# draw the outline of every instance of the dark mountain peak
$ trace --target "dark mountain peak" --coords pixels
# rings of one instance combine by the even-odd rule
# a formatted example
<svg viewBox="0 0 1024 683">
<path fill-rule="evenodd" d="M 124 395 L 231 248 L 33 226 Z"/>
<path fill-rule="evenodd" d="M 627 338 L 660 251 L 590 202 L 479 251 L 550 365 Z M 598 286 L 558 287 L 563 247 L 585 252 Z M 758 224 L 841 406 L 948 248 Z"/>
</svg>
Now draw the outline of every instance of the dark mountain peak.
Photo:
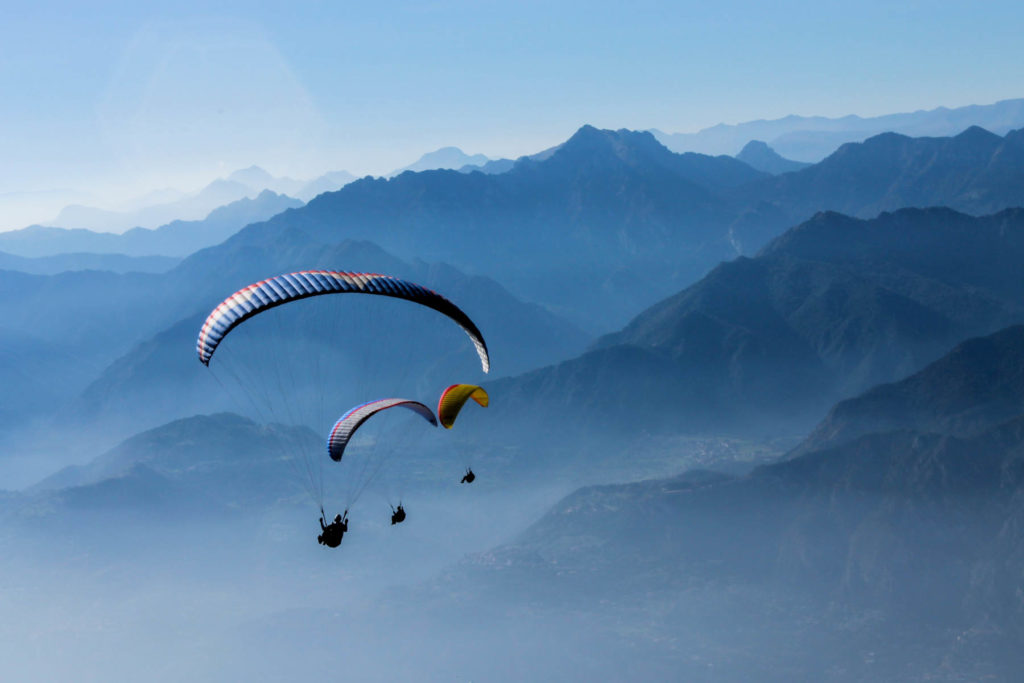
<svg viewBox="0 0 1024 683">
<path fill-rule="evenodd" d="M 891 154 L 927 154 L 927 163 L 934 164 L 933 155 L 938 155 L 939 162 L 948 163 L 944 158 L 951 154 L 958 158 L 966 153 L 978 158 L 978 163 L 982 162 L 1002 144 L 1003 138 L 979 126 L 971 126 L 955 136 L 947 137 L 913 137 L 893 132 L 885 132 L 871 137 L 860 143 L 848 143 L 843 145 L 832 155 L 821 163 L 826 164 L 837 159 L 849 164 L 849 157 L 874 161 L 876 163 L 893 163 Z M 910 162 L 911 167 L 915 166 L 912 159 L 904 159 L 901 164 L 905 166 Z"/>
<path fill-rule="evenodd" d="M 972 125 L 951 139 L 963 142 L 974 144 L 988 144 L 994 146 L 999 144 L 1002 140 L 1000 136 L 976 125 Z"/>
<path fill-rule="evenodd" d="M 735 158 L 757 170 L 775 175 L 799 170 L 811 165 L 807 163 L 794 161 L 784 158 L 766 143 L 759 140 L 750 140 Z"/>
<path fill-rule="evenodd" d="M 934 146 L 951 144 L 955 148 L 966 146 L 987 150 L 991 150 L 1000 144 L 1003 138 L 979 126 L 971 126 L 954 136 L 942 137 L 915 137 L 893 132 L 884 132 L 866 139 L 861 143 L 850 143 L 843 145 L 841 149 L 846 148 L 850 150 L 857 149 L 871 151 L 902 149 L 906 147 L 914 149 L 929 148 Z"/>
<path fill-rule="evenodd" d="M 611 133 L 611 131 L 606 129 L 599 129 L 589 124 L 583 124 L 564 144 L 572 144 L 584 140 L 601 138 L 606 137 L 605 133 Z"/>
<path fill-rule="evenodd" d="M 862 142 L 850 142 L 842 145 L 818 164 L 810 167 L 809 170 L 819 167 L 829 168 L 831 165 L 856 163 L 855 161 L 863 158 L 880 159 L 905 148 L 909 144 L 913 144 L 915 138 L 895 132 L 884 132 L 867 138 Z"/>
<path fill-rule="evenodd" d="M 604 173 L 614 169 L 629 169 L 631 173 L 668 188 L 668 182 L 675 183 L 672 192 L 677 198 L 684 195 L 694 202 L 705 205 L 710 199 L 707 193 L 716 193 L 724 188 L 736 187 L 766 176 L 765 174 L 732 157 L 726 156 L 715 157 L 691 152 L 677 154 L 667 149 L 649 131 L 605 130 L 584 125 L 546 160 L 535 159 L 528 163 L 519 163 L 516 168 L 526 172 L 542 167 L 561 173 L 565 168 L 582 169 L 597 169 Z"/>
<path fill-rule="evenodd" d="M 773 256 L 786 253 L 808 242 L 817 243 L 836 235 L 856 229 L 863 221 L 835 211 L 819 211 L 809 219 L 792 228 L 771 241 L 761 249 L 757 256 Z"/>
<path fill-rule="evenodd" d="M 584 125 L 553 153 L 552 157 L 565 156 L 576 158 L 598 155 L 611 155 L 623 159 L 638 152 L 672 154 L 657 141 L 652 134 L 646 131 L 633 131 L 626 129 L 616 130 L 598 129 L 590 125 Z"/>
<path fill-rule="evenodd" d="M 1024 144 L 1024 128 L 1009 131 L 1003 140 L 1014 145 L 1020 145 Z"/>
<path fill-rule="evenodd" d="M 765 158 L 773 158 L 778 156 L 777 152 L 765 142 L 760 140 L 752 140 L 745 144 L 736 157 L 736 158 L 747 163 Z"/>
<path fill-rule="evenodd" d="M 888 131 L 869 137 L 861 143 L 849 143 L 842 148 L 854 147 L 859 148 L 884 147 L 889 147 L 905 143 L 915 139 L 910 136 L 894 132 Z"/>
</svg>

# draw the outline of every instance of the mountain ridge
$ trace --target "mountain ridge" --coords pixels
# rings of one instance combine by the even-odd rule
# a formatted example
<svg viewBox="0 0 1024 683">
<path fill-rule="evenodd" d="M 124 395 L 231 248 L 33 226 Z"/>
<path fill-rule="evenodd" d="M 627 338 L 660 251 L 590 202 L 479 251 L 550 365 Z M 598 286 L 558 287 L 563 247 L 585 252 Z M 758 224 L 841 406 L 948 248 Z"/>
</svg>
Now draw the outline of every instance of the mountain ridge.
<svg viewBox="0 0 1024 683">
<path fill-rule="evenodd" d="M 916 371 L 968 336 L 984 334 L 1024 319 L 1017 258 L 1024 258 L 1024 210 L 1013 209 L 979 219 L 945 209 L 907 209 L 866 221 L 826 212 L 782 235 L 753 259 L 743 258 L 720 265 L 699 282 L 641 313 L 620 331 L 600 338 L 584 355 L 501 383 L 501 390 L 510 395 L 509 408 L 543 424 L 565 422 L 595 429 L 644 430 L 674 429 L 695 434 L 717 429 L 763 430 L 779 435 L 790 429 L 807 429 L 820 419 L 821 401 L 831 402 Z"/>
<path fill-rule="evenodd" d="M 1013 129 L 1024 127 L 1024 99 L 1007 99 L 988 105 L 974 105 L 952 108 L 947 107 L 870 117 L 851 115 L 835 118 L 791 115 L 773 120 L 757 120 L 736 124 L 719 124 L 694 133 L 668 133 L 653 131 L 661 142 L 674 151 L 694 151 L 710 154 L 735 154 L 751 140 L 764 140 L 785 157 L 815 164 L 846 143 L 862 141 L 874 135 L 888 131 L 915 136 L 947 136 L 976 125 L 1004 134 Z"/>
<path fill-rule="evenodd" d="M 280 212 L 301 206 L 302 201 L 265 190 L 254 198 L 242 198 L 214 209 L 203 219 L 192 221 L 175 220 L 154 229 L 136 227 L 121 233 L 97 232 L 81 228 L 65 228 L 38 226 L 0 233 L 0 249 L 18 256 L 29 258 L 47 257 L 76 252 L 99 253 L 120 253 L 133 257 L 154 256 L 184 257 L 199 249 L 219 243 L 248 224 L 267 219 Z"/>
</svg>

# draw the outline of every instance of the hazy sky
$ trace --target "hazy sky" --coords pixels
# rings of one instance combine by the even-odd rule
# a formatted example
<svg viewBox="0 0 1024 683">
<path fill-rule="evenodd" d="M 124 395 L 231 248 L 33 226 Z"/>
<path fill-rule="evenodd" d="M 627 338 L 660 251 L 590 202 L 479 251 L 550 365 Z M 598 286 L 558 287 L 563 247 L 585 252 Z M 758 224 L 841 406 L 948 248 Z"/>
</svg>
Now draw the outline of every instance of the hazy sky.
<svg viewBox="0 0 1024 683">
<path fill-rule="evenodd" d="M 527 154 L 561 142 L 582 124 L 686 132 L 717 124 L 788 115 L 870 115 L 990 102 L 1024 95 L 1024 3 L 1018 2 L 693 2 L 554 2 L 510 1 L 235 3 L 178 2 L 162 7 L 136 2 L 56 3 L 5 3 L 0 37 L 0 213 L 0 230 L 28 224 L 19 208 L 75 199 L 100 205 L 162 187 L 194 189 L 237 168 L 258 164 L 276 175 L 310 178 L 331 169 L 359 174 L 387 172 L 445 144 L 494 157 Z"/>
</svg>

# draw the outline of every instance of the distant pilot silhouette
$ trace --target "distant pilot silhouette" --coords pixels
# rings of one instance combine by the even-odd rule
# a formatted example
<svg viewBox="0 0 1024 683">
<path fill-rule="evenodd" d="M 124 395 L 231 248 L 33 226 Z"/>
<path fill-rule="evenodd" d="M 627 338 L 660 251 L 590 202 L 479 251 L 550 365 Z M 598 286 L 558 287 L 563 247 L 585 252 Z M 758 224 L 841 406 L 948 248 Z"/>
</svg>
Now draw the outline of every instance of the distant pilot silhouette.
<svg viewBox="0 0 1024 683">
<path fill-rule="evenodd" d="M 400 502 L 397 508 L 392 507 L 392 511 L 391 524 L 393 525 L 401 523 L 406 519 L 406 513 L 401 503 Z"/>
<path fill-rule="evenodd" d="M 466 472 L 460 483 L 472 483 L 475 479 L 475 475 L 472 471 L 471 468 L 467 467 Z"/>
</svg>

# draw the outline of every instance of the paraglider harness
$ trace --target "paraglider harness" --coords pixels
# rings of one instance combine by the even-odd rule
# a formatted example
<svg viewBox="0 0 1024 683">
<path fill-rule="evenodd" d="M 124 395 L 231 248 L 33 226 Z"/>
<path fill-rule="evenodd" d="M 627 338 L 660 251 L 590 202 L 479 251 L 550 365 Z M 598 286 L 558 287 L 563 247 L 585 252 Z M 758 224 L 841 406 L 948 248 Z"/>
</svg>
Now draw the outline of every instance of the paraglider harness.
<svg viewBox="0 0 1024 683">
<path fill-rule="evenodd" d="M 392 506 L 392 511 L 391 524 L 393 525 L 401 523 L 406 519 L 406 513 L 401 503 L 400 502 L 396 510 L 396 508 Z"/>
<path fill-rule="evenodd" d="M 347 508 L 344 512 L 344 515 L 336 515 L 334 521 L 326 525 L 323 508 L 321 508 L 320 522 L 322 533 L 316 538 L 320 544 L 333 548 L 338 547 L 348 529 Z"/>
<path fill-rule="evenodd" d="M 467 467 L 466 472 L 460 483 L 472 483 L 475 479 L 475 475 L 472 471 L 471 468 Z"/>
</svg>

